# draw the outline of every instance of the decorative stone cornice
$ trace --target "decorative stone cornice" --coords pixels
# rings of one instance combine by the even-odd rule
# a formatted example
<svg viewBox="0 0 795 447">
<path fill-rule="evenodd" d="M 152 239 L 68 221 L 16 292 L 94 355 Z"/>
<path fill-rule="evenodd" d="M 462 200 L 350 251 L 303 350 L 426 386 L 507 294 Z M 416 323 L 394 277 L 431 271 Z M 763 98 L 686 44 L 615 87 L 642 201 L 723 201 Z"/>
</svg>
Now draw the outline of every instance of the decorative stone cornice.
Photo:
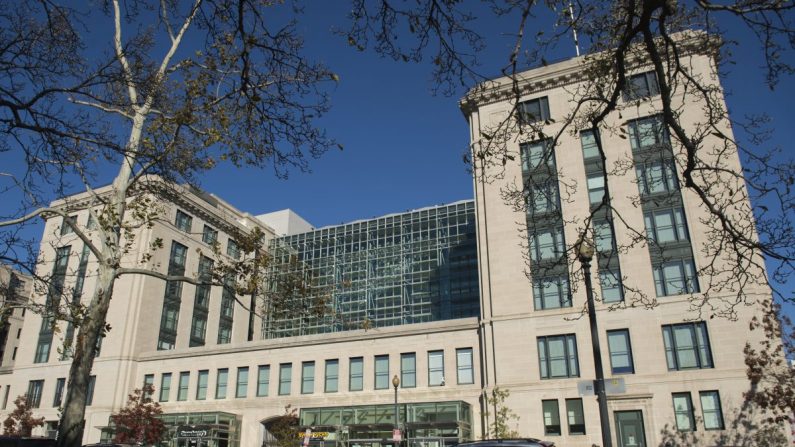
<svg viewBox="0 0 795 447">
<path fill-rule="evenodd" d="M 482 106 L 571 85 L 585 80 L 587 76 L 584 69 L 606 53 L 602 52 L 573 58 L 556 63 L 523 71 L 512 76 L 505 76 L 484 82 L 471 89 L 459 102 L 459 107 L 466 118 Z M 673 34 L 671 38 L 679 44 L 678 49 L 681 57 L 697 54 L 705 54 L 715 57 L 719 50 L 721 41 L 718 36 L 710 35 L 702 31 L 685 31 Z M 644 58 L 634 57 L 627 61 L 627 65 L 632 68 L 648 64 L 648 60 Z"/>
</svg>

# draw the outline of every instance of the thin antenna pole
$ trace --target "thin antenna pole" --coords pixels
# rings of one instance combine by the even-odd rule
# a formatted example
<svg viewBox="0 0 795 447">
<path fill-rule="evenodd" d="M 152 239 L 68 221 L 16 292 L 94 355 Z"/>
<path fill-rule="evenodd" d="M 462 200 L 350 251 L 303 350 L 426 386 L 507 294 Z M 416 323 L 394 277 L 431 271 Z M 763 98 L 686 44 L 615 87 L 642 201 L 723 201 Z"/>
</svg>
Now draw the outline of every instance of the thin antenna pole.
<svg viewBox="0 0 795 447">
<path fill-rule="evenodd" d="M 575 45 L 576 55 L 576 56 L 580 56 L 580 50 L 578 42 L 577 31 L 576 29 L 574 15 L 572 2 L 570 0 L 569 5 L 569 12 L 570 16 L 573 35 Z"/>
</svg>

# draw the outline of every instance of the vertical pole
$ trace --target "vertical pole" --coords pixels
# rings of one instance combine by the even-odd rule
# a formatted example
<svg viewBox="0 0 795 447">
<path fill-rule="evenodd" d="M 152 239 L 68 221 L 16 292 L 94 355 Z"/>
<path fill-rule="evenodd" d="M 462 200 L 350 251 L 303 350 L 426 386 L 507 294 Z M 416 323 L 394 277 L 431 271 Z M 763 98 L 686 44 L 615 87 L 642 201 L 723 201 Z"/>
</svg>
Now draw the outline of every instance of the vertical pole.
<svg viewBox="0 0 795 447">
<path fill-rule="evenodd" d="M 590 263 L 592 258 L 580 255 L 580 260 L 582 264 L 585 280 L 589 319 L 596 378 L 595 385 L 595 389 L 598 399 L 602 439 L 602 447 L 612 447 L 612 442 L 610 430 L 606 393 L 604 385 L 604 376 L 598 329 L 596 317 L 590 268 Z"/>
<path fill-rule="evenodd" d="M 394 389 L 394 420 L 395 422 L 394 427 L 395 431 L 393 434 L 393 439 L 394 441 L 395 434 L 399 428 L 399 422 L 398 399 L 398 389 L 400 382 L 399 376 L 395 375 L 392 380 L 392 382 Z M 394 443 L 397 447 L 402 443 L 395 440 Z"/>
</svg>

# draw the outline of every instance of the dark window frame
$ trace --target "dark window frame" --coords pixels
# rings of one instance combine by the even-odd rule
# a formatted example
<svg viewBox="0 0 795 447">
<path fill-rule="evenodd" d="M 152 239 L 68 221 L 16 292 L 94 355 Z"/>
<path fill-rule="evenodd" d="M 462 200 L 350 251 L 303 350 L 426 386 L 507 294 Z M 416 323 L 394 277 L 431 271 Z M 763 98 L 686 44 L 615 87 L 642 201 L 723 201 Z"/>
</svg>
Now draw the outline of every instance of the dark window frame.
<svg viewBox="0 0 795 447">
<path fill-rule="evenodd" d="M 559 404 L 558 399 L 542 399 L 542 419 L 544 426 L 544 434 L 548 436 L 562 436 L 562 425 L 560 419 L 560 408 Z M 546 405 L 554 402 L 554 407 L 557 419 L 557 426 L 553 423 L 548 425 L 546 415 Z"/>
<path fill-rule="evenodd" d="M 192 223 L 193 217 L 189 214 L 179 209 L 177 209 L 175 217 L 175 226 L 178 230 L 183 231 L 190 234 L 192 229 Z"/>
<path fill-rule="evenodd" d="M 691 322 L 687 323 L 670 324 L 662 326 L 664 346 L 664 350 L 666 354 L 666 360 L 669 371 L 676 371 L 714 368 L 714 362 L 708 329 L 705 322 Z M 689 328 L 691 331 L 691 339 L 693 343 L 694 354 L 696 362 L 696 366 L 688 367 L 682 367 L 679 352 L 679 348 L 676 343 L 674 330 L 678 328 Z M 699 343 L 698 331 L 700 327 L 702 331 L 704 339 L 704 345 Z M 670 340 L 671 346 L 667 346 L 667 340 Z M 669 336 L 665 337 L 667 329 Z M 702 351 L 704 351 L 703 356 L 706 358 L 702 358 Z"/>
<path fill-rule="evenodd" d="M 701 407 L 705 430 L 725 430 L 725 422 L 722 411 L 722 406 L 719 390 L 704 390 L 699 392 L 699 403 Z M 719 425 L 715 427 L 707 427 L 707 410 L 704 409 L 704 397 L 708 395 L 713 395 L 716 397 L 715 401 L 717 404 L 717 408 L 709 411 L 713 413 L 717 414 Z"/>
<path fill-rule="evenodd" d="M 644 72 L 626 76 L 626 85 L 623 92 L 623 98 L 625 102 L 640 100 L 653 97 L 660 94 L 658 79 L 654 70 Z M 643 82 L 643 85 L 639 85 L 634 82 L 639 80 Z"/>
<path fill-rule="evenodd" d="M 522 124 L 530 124 L 550 120 L 551 116 L 549 104 L 548 96 L 539 97 L 524 101 L 518 104 L 517 109 L 519 116 L 518 121 Z M 537 109 L 538 110 L 528 111 L 529 108 Z"/>
<path fill-rule="evenodd" d="M 586 428 L 583 402 L 582 398 L 565 398 L 566 414 L 566 418 L 568 429 L 569 435 L 586 435 Z M 573 405 L 575 404 L 579 405 L 579 410 L 581 419 L 581 423 L 572 423 L 570 416 L 571 411 L 570 408 L 571 408 L 570 404 Z M 576 407 L 574 410 L 576 411 Z"/>
<path fill-rule="evenodd" d="M 349 391 L 362 391 L 364 387 L 364 357 L 350 357 L 349 360 Z M 360 367 L 360 371 L 355 373 L 354 370 L 354 363 Z M 354 385 L 358 382 L 358 386 Z"/>
<path fill-rule="evenodd" d="M 270 379 L 270 364 L 266 365 L 258 365 L 258 371 L 257 384 L 256 397 L 265 397 L 269 395 Z"/>
<path fill-rule="evenodd" d="M 326 359 L 324 367 L 324 393 L 335 393 L 339 391 L 339 374 L 340 370 L 339 366 L 339 359 Z M 333 365 L 336 369 L 336 373 L 332 374 L 331 375 L 329 367 Z"/>
<path fill-rule="evenodd" d="M 693 432 L 697 431 L 695 419 L 695 411 L 693 406 L 692 397 L 690 392 L 674 392 L 672 395 L 672 400 L 676 430 L 682 432 Z M 677 398 L 684 398 L 688 408 L 680 411 L 677 407 Z M 679 416 L 686 416 L 689 422 L 690 428 L 682 428 L 680 425 L 680 420 Z"/>
<path fill-rule="evenodd" d="M 407 353 L 401 353 L 400 358 L 401 380 L 400 384 L 401 388 L 415 388 L 417 385 L 417 357 L 415 352 L 411 352 Z M 413 361 L 413 368 L 404 367 L 404 361 L 410 359 Z M 410 382 L 406 379 L 411 378 Z"/>
<path fill-rule="evenodd" d="M 543 336 L 537 337 L 537 341 L 539 364 L 539 372 L 542 380 L 549 380 L 573 378 L 580 377 L 579 358 L 576 335 L 572 333 L 566 334 Z M 551 376 L 551 360 L 549 354 L 549 341 L 553 339 L 560 339 L 563 338 L 564 354 L 566 370 L 566 375 L 558 376 Z M 573 339 L 573 346 L 574 352 L 573 357 L 569 351 L 570 347 L 568 342 Z M 571 360 L 572 356 L 575 364 L 576 371 L 572 371 Z M 540 348 L 542 341 L 544 345 L 543 353 L 546 355 L 542 359 L 542 351 Z M 543 373 L 546 368 L 546 375 Z"/>
<path fill-rule="evenodd" d="M 635 374 L 634 359 L 632 349 L 630 333 L 628 328 L 624 328 L 622 329 L 606 330 L 607 336 L 608 352 L 610 359 L 611 370 L 612 374 Z M 624 334 L 628 351 L 624 354 L 628 357 L 629 367 L 616 367 L 613 363 L 613 351 L 610 342 L 610 334 Z"/>
</svg>

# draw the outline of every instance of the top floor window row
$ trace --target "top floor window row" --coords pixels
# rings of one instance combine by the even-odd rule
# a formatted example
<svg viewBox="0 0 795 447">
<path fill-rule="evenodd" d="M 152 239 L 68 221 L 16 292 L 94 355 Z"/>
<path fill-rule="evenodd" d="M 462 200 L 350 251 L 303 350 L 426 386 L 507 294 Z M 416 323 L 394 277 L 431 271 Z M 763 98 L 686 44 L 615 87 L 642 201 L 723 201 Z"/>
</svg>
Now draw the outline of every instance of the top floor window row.
<svg viewBox="0 0 795 447">
<path fill-rule="evenodd" d="M 531 124 L 536 122 L 549 120 L 550 118 L 549 102 L 547 97 L 541 97 L 520 103 L 518 106 L 519 118 L 520 123 L 525 124 Z"/>
<path fill-rule="evenodd" d="M 207 225 L 205 225 L 203 229 L 202 240 L 205 244 L 212 245 L 216 243 L 218 238 L 218 231 L 215 229 Z"/>
<path fill-rule="evenodd" d="M 641 73 L 629 76 L 627 80 L 627 84 L 625 89 L 623 95 L 625 101 L 630 101 L 654 96 L 660 93 L 658 81 L 654 71 L 649 71 L 647 72 Z"/>
<path fill-rule="evenodd" d="M 192 222 L 192 217 L 186 213 L 180 210 L 177 210 L 176 215 L 175 224 L 176 228 L 182 231 L 189 233 L 191 232 Z"/>
</svg>

